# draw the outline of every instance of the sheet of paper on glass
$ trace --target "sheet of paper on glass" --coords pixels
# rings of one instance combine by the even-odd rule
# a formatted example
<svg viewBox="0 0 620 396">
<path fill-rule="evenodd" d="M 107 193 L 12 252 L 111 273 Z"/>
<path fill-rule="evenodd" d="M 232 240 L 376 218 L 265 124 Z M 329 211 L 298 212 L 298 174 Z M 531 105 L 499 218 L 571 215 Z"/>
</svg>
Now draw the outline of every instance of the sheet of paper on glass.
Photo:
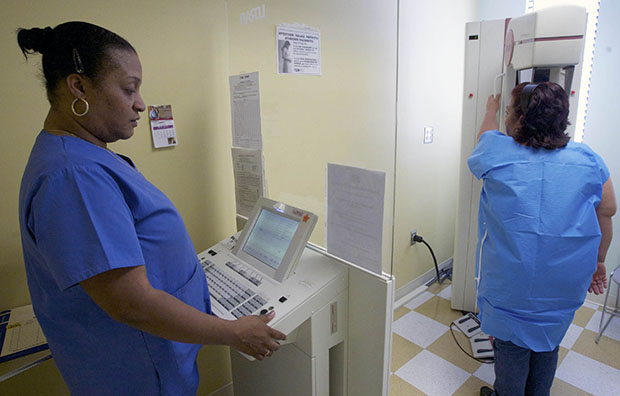
<svg viewBox="0 0 620 396">
<path fill-rule="evenodd" d="M 383 219 L 385 184 L 385 172 L 368 170 L 349 166 L 338 165 L 329 163 L 327 171 L 327 179 L 326 242 L 328 252 L 378 274 L 382 274 L 381 256 L 382 258 Z"/>
<path fill-rule="evenodd" d="M 233 146 L 245 148 L 262 150 L 261 120 L 260 111 L 259 80 L 258 72 L 229 76 L 231 107 L 231 113 L 233 141 Z"/>
<path fill-rule="evenodd" d="M 262 154 L 260 150 L 238 148 L 234 147 L 232 149 L 233 166 L 235 185 L 236 207 L 237 214 L 248 217 L 259 198 L 265 196 L 265 181 Z"/>
<path fill-rule="evenodd" d="M 171 105 L 153 105 L 148 107 L 148 112 L 154 147 L 159 148 L 179 145 L 178 141 L 172 113 Z"/>
<path fill-rule="evenodd" d="M 301 26 L 285 24 L 279 24 L 276 28 L 276 37 L 278 74 L 298 74 L 321 75 L 321 41 L 320 32 L 316 29 Z"/>
</svg>

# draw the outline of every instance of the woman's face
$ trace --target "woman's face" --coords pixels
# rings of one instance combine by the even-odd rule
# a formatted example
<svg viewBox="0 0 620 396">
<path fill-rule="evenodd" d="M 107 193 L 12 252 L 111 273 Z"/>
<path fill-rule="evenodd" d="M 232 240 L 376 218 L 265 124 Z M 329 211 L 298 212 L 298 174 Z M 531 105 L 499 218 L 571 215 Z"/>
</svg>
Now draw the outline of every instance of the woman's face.
<svg viewBox="0 0 620 396">
<path fill-rule="evenodd" d="M 117 49 L 111 49 L 109 53 L 114 66 L 96 82 L 91 81 L 86 90 L 86 97 L 90 105 L 90 111 L 84 120 L 88 131 L 101 141 L 108 143 L 129 138 L 133 135 L 137 122 L 140 118 L 139 113 L 145 110 L 145 106 L 139 91 L 142 80 L 142 71 L 140 62 L 136 54 L 132 51 Z"/>
</svg>

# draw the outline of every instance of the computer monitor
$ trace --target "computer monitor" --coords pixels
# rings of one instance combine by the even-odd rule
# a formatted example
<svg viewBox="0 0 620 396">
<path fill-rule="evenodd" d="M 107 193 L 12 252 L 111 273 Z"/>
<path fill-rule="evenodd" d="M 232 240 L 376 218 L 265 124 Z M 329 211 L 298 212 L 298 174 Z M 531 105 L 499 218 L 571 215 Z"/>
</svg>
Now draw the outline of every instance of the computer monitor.
<svg viewBox="0 0 620 396">
<path fill-rule="evenodd" d="M 291 274 L 301 255 L 317 221 L 317 216 L 307 211 L 263 197 L 257 201 L 233 250 L 233 254 L 245 262 L 253 266 L 280 283 Z"/>
</svg>

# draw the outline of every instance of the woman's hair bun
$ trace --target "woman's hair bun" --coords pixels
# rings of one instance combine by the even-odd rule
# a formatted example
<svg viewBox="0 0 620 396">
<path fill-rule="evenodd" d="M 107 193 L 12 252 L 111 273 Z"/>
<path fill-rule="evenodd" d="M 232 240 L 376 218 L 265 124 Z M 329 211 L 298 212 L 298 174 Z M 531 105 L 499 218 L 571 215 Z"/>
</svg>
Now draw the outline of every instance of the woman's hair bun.
<svg viewBox="0 0 620 396">
<path fill-rule="evenodd" d="M 114 54 L 110 53 L 109 49 L 119 49 L 136 53 L 135 49 L 126 40 L 114 33 L 104 28 L 87 22 L 77 21 L 70 21 L 59 24 L 55 27 L 37 28 L 23 28 L 17 30 L 17 44 L 27 60 L 32 54 L 41 53 L 41 67 L 48 97 L 52 103 L 58 84 L 71 74 L 77 73 L 94 80 L 107 73 L 116 66 Z"/>
<path fill-rule="evenodd" d="M 38 52 L 44 55 L 50 47 L 53 40 L 54 30 L 50 27 L 42 28 L 20 29 L 18 30 L 17 37 L 18 44 L 24 55 Z"/>
</svg>

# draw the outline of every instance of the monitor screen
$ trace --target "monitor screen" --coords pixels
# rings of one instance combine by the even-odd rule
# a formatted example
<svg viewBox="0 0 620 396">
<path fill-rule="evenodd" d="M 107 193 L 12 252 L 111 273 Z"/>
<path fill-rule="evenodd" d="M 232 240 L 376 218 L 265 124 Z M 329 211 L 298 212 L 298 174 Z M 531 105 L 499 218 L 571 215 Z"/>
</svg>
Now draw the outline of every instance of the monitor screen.
<svg viewBox="0 0 620 396">
<path fill-rule="evenodd" d="M 233 248 L 231 253 L 239 259 L 264 275 L 278 282 L 282 282 L 292 274 L 297 263 L 303 252 L 317 220 L 317 216 L 309 212 L 262 196 L 256 203 L 237 242 Z"/>
<path fill-rule="evenodd" d="M 287 217 L 282 214 L 275 213 L 265 209 L 262 209 L 252 228 L 242 249 L 242 251 L 267 265 L 277 271 L 294 237 L 299 225 L 298 221 Z"/>
</svg>

